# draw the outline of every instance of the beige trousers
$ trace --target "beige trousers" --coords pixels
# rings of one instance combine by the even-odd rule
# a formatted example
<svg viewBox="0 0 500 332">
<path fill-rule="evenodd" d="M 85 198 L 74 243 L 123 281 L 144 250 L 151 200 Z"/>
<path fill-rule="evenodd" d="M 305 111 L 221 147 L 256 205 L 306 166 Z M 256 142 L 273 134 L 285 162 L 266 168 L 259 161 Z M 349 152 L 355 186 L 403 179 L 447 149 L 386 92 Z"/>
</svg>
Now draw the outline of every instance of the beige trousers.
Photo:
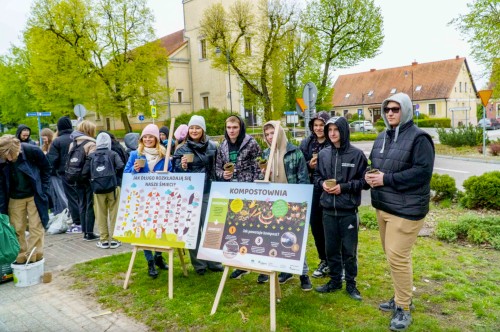
<svg viewBox="0 0 500 332">
<path fill-rule="evenodd" d="M 103 194 L 94 194 L 94 206 L 95 220 L 96 220 L 100 235 L 100 241 L 104 242 L 112 240 L 116 221 L 119 203 L 120 195 L 120 187 L 117 187 L 114 192 Z M 108 224 L 108 218 L 109 220 L 109 227 Z"/>
<path fill-rule="evenodd" d="M 386 255 L 387 260 L 390 266 L 392 280 L 394 288 L 396 304 L 403 307 L 410 305 L 412 299 L 413 281 L 413 276 L 411 252 L 412 248 L 423 225 L 424 219 L 416 221 L 402 218 L 385 212 L 381 210 L 376 210 L 382 246 Z"/>
<path fill-rule="evenodd" d="M 35 204 L 34 197 L 30 197 L 23 199 L 14 199 L 10 198 L 9 201 L 8 211 L 11 225 L 15 228 L 16 233 L 20 246 L 20 251 L 17 257 L 28 256 L 34 247 L 36 247 L 35 253 L 43 257 L 44 235 L 45 231 Z M 25 233 L 29 225 L 29 236 L 27 241 Z"/>
</svg>

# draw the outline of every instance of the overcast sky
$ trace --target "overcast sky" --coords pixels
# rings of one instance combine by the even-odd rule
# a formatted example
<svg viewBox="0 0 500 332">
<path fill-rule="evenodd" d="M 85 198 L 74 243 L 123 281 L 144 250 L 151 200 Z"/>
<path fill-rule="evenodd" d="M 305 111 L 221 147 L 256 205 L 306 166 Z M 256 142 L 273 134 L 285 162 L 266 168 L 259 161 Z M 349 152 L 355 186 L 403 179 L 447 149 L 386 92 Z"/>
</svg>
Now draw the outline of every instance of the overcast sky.
<svg viewBox="0 0 500 332">
<path fill-rule="evenodd" d="M 476 64 L 470 53 L 469 45 L 463 40 L 454 26 L 449 26 L 448 22 L 459 15 L 467 13 L 467 4 L 473 0 L 374 0 L 381 8 L 384 21 L 384 31 L 385 39 L 379 55 L 372 59 L 363 61 L 356 66 L 334 72 L 334 80 L 338 75 L 366 71 L 372 68 L 381 69 L 409 65 L 413 60 L 422 63 L 454 58 L 457 55 L 466 57 L 478 90 L 483 88 L 488 78 L 487 71 Z M 0 11 L 0 54 L 6 54 L 12 43 L 19 45 L 20 35 L 25 25 L 32 1 L 28 0 L 0 0 L 2 7 Z M 147 0 L 157 19 L 154 25 L 158 37 L 164 36 L 183 28 L 183 21 L 182 0 Z"/>
</svg>

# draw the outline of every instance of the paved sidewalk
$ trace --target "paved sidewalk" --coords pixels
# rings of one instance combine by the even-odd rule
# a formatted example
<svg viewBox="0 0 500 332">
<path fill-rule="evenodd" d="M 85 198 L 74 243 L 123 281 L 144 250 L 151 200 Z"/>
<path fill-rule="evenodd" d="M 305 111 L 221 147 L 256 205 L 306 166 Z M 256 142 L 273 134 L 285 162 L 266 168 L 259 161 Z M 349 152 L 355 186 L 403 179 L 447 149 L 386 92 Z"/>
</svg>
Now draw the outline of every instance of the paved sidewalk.
<svg viewBox="0 0 500 332">
<path fill-rule="evenodd" d="M 131 246 L 126 244 L 116 249 L 97 249 L 95 241 L 89 242 L 83 241 L 83 234 L 58 234 L 45 236 L 45 271 L 51 271 L 53 275 L 52 282 L 45 284 L 41 283 L 30 287 L 15 287 L 13 282 L 0 284 L 0 331 L 90 331 L 148 331 L 147 327 L 138 323 L 122 314 L 104 309 L 96 302 L 88 298 L 83 298 L 77 292 L 67 287 L 68 281 L 60 272 L 66 270 L 74 264 L 123 252 L 131 251 Z"/>
</svg>

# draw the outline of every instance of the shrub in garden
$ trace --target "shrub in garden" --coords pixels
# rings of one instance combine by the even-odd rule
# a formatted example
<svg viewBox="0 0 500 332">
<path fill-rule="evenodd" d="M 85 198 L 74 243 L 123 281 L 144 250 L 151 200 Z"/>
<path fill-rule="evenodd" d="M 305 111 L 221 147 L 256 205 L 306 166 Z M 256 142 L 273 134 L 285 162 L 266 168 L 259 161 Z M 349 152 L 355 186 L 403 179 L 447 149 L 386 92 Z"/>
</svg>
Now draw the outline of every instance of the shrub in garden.
<svg viewBox="0 0 500 332">
<path fill-rule="evenodd" d="M 453 128 L 448 131 L 442 128 L 438 128 L 437 131 L 439 138 L 439 140 L 442 144 L 454 147 L 465 146 L 477 146 L 482 144 L 483 136 L 483 132 L 482 128 L 477 128 L 471 125 L 467 126 L 463 126 L 458 128 Z"/>
<path fill-rule="evenodd" d="M 499 156 L 500 154 L 500 142 L 494 142 L 496 143 L 491 143 L 490 146 L 489 145 L 491 155 L 495 156 Z"/>
<path fill-rule="evenodd" d="M 435 229 L 435 234 L 438 239 L 443 240 L 449 242 L 454 242 L 456 241 L 458 237 L 457 232 L 457 228 L 455 223 L 447 221 L 443 221 L 438 223 Z"/>
<path fill-rule="evenodd" d="M 464 181 L 463 185 L 465 189 L 464 195 L 461 199 L 460 202 L 464 207 L 473 209 L 482 208 L 497 210 L 500 210 L 500 171 L 495 171 L 491 172 L 487 172 L 480 176 L 473 176 Z"/>
<path fill-rule="evenodd" d="M 359 212 L 359 214 L 360 224 L 364 226 L 368 229 L 374 230 L 378 229 L 378 223 L 376 215 L 376 212 L 373 210 L 369 210 L 363 211 L 363 210 Z"/>
<path fill-rule="evenodd" d="M 452 199 L 456 194 L 457 190 L 456 186 L 455 179 L 450 176 L 446 174 L 441 175 L 436 173 L 434 173 L 431 180 L 430 187 L 434 192 L 433 201 L 441 201 L 445 199 Z"/>
<path fill-rule="evenodd" d="M 471 243 L 479 245 L 480 244 L 491 244 L 495 249 L 500 250 L 500 217 L 494 216 L 484 217 L 480 217 L 473 215 L 466 215 L 459 218 L 458 222 L 442 221 L 437 224 L 435 231 L 436 238 L 449 242 L 454 242 L 458 239 L 466 240 Z"/>
</svg>

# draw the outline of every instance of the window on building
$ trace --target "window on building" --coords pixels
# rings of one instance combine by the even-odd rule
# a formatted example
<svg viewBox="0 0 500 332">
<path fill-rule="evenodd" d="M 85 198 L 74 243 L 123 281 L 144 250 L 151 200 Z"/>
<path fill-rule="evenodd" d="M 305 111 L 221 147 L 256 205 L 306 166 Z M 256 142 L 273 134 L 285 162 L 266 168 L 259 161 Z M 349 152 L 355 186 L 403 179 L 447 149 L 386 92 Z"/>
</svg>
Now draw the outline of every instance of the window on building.
<svg viewBox="0 0 500 332">
<path fill-rule="evenodd" d="M 500 118 L 500 103 L 497 103 L 497 105 L 496 118 Z"/>
<path fill-rule="evenodd" d="M 459 92 L 462 92 L 462 82 L 459 82 Z"/>
<path fill-rule="evenodd" d="M 346 99 L 350 97 L 350 93 L 347 93 L 345 96 Z"/>
<path fill-rule="evenodd" d="M 436 115 L 436 104 L 428 104 L 428 113 L 431 117 L 432 116 Z"/>
<path fill-rule="evenodd" d="M 417 85 L 415 89 L 416 92 L 417 90 L 417 92 L 421 90 L 422 88 L 422 86 L 421 85 Z"/>
<path fill-rule="evenodd" d="M 346 117 L 348 113 L 348 110 L 343 110 L 343 116 Z"/>
<path fill-rule="evenodd" d="M 177 94 L 178 103 L 182 103 L 183 101 L 182 95 L 182 91 L 178 91 Z"/>
<path fill-rule="evenodd" d="M 206 41 L 205 39 L 201 39 L 200 42 L 200 59 L 205 59 L 207 58 Z"/>
<path fill-rule="evenodd" d="M 209 97 L 207 96 L 202 96 L 202 99 L 203 109 L 208 109 L 210 107 L 209 104 Z"/>
<path fill-rule="evenodd" d="M 397 89 L 396 88 L 392 88 L 390 92 L 392 94 L 396 93 Z"/>
<path fill-rule="evenodd" d="M 251 56 L 252 55 L 251 42 L 251 37 L 245 37 L 245 53 L 247 56 Z"/>
<path fill-rule="evenodd" d="M 464 85 L 464 92 L 467 92 L 467 82 L 465 82 Z"/>
<path fill-rule="evenodd" d="M 96 121 L 100 121 L 101 120 L 99 112 L 96 112 Z"/>
</svg>

